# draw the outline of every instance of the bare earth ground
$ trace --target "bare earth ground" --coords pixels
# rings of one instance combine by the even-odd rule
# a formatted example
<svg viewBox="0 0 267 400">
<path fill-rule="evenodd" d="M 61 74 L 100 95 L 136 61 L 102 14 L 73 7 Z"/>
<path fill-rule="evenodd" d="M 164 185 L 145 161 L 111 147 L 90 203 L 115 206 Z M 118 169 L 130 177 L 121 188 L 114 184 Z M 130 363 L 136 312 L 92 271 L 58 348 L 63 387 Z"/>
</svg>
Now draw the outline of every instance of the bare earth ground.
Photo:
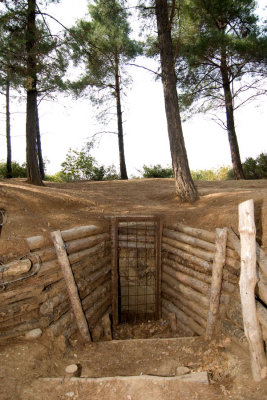
<svg viewBox="0 0 267 400">
<path fill-rule="evenodd" d="M 36 187 L 28 184 L 22 179 L 0 181 L 0 209 L 6 210 L 5 222 L 2 231 L 0 246 L 0 261 L 4 262 L 15 257 L 25 255 L 28 251 L 23 238 L 43 234 L 49 235 L 52 230 L 64 229 L 87 224 L 114 215 L 161 215 L 190 226 L 212 230 L 223 226 L 231 227 L 238 233 L 238 203 L 253 198 L 255 202 L 255 215 L 257 230 L 257 238 L 263 249 L 267 250 L 267 180 L 245 181 L 196 182 L 201 198 L 193 204 L 185 204 L 181 205 L 178 203 L 173 179 L 151 179 L 122 181 L 100 182 L 54 183 L 47 182 L 44 187 Z"/>
<path fill-rule="evenodd" d="M 116 340 L 109 342 L 99 342 L 86 345 L 75 339 L 66 347 L 50 341 L 44 336 L 37 340 L 30 342 L 20 340 L 7 346 L 0 346 L 0 400 L 66 400 L 71 398 L 81 400 L 218 400 L 222 399 L 243 400 L 267 400 L 267 389 L 266 380 L 260 383 L 252 382 L 248 358 L 243 352 L 224 339 L 218 344 L 206 342 L 202 337 L 184 338 L 157 339 L 157 335 L 152 335 L 152 339 Z M 174 377 L 176 368 L 181 366 L 187 367 L 190 371 L 188 375 L 204 371 L 209 372 L 210 384 L 178 382 Z M 81 365 L 81 378 L 98 378 L 96 379 L 82 379 L 74 382 L 66 378 L 65 367 L 73 363 Z"/>
<path fill-rule="evenodd" d="M 230 344 L 210 345 L 201 338 L 167 339 L 169 334 L 164 322 L 160 321 L 146 326 L 121 327 L 115 336 L 125 339 L 142 338 L 142 340 L 104 342 L 85 345 L 81 343 L 78 337 L 73 339 L 70 345 L 65 347 L 64 343 L 53 343 L 44 336 L 32 342 L 19 339 L 14 343 L 0 346 L 0 400 L 54 400 L 65 399 L 94 400 L 214 400 L 227 398 L 237 400 L 267 400 L 267 381 L 259 383 L 252 382 L 249 361 L 243 352 Z M 115 215 L 157 215 L 191 226 L 212 230 L 218 227 L 231 227 L 238 233 L 238 203 L 253 198 L 255 202 L 255 217 L 257 229 L 257 240 L 267 252 L 267 181 L 250 181 L 198 182 L 197 186 L 201 197 L 197 203 L 180 205 L 177 201 L 173 179 L 157 179 L 107 182 L 45 183 L 45 187 L 35 187 L 28 184 L 23 180 L 0 181 L 0 210 L 6 210 L 0 241 L 0 263 L 25 255 L 29 251 L 24 242 L 24 238 L 41 234 L 48 235 L 53 230 L 64 229 L 96 222 Z M 170 380 L 152 383 L 141 380 L 133 382 L 121 380 L 111 381 L 73 382 L 65 380 L 47 382 L 38 379 L 46 377 L 63 377 L 66 365 L 79 362 L 82 366 L 82 376 L 87 377 L 155 375 L 173 375 L 176 367 L 181 365 L 189 368 L 191 372 L 208 371 L 211 379 L 211 385 L 181 383 Z M 155 340 L 144 341 L 144 331 Z M 164 337 L 163 341 L 158 341 L 157 337 Z"/>
</svg>

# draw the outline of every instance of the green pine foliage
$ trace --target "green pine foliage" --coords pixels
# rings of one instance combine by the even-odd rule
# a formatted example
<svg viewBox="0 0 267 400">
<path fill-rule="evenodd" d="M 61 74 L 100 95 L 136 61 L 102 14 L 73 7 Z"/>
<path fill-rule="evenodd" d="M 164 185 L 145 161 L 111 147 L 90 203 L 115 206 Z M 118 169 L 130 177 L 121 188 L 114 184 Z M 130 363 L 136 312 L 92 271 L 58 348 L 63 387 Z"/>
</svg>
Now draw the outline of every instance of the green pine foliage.
<svg viewBox="0 0 267 400">
<path fill-rule="evenodd" d="M 212 110 L 216 112 L 220 108 L 225 107 L 223 90 L 224 84 L 222 76 L 222 55 L 227 63 L 225 72 L 232 88 L 232 94 L 235 109 L 258 96 L 266 94 L 266 81 L 267 37 L 263 27 L 259 26 L 255 10 L 256 4 L 254 0 L 209 0 L 205 1 L 199 0 L 184 0 L 178 26 L 173 29 L 174 40 L 178 49 L 176 69 L 180 93 L 179 100 L 185 118 L 189 117 L 195 113 L 208 111 Z"/>
<path fill-rule="evenodd" d="M 247 179 L 267 179 L 267 153 L 262 153 L 254 159 L 253 157 L 246 158 L 245 162 L 242 165 L 246 180 Z M 234 174 L 232 168 L 228 173 L 228 178 L 230 179 L 234 179 Z"/>
</svg>

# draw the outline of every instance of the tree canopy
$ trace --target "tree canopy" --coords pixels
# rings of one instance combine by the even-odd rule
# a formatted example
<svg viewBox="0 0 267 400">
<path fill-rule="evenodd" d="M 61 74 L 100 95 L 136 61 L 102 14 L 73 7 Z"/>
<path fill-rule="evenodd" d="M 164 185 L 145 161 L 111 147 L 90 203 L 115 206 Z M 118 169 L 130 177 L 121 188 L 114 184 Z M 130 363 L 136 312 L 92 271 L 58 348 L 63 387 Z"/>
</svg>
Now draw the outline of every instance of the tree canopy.
<svg viewBox="0 0 267 400">
<path fill-rule="evenodd" d="M 89 3 L 90 21 L 80 20 L 77 25 L 70 32 L 71 55 L 75 65 L 82 65 L 83 71 L 79 79 L 71 83 L 72 89 L 79 94 L 88 88 L 91 95 L 91 99 L 95 104 L 109 106 L 109 100 L 116 101 L 116 107 L 117 125 L 121 179 L 128 179 L 124 151 L 122 112 L 122 107 L 121 103 L 122 99 L 123 88 L 127 86 L 129 79 L 124 67 L 129 61 L 134 59 L 142 50 L 140 43 L 130 38 L 130 27 L 128 21 L 128 14 L 121 1 L 115 0 L 97 0 L 94 5 Z"/>
<path fill-rule="evenodd" d="M 265 94 L 267 89 L 266 82 L 267 41 L 263 31 L 258 24 L 258 19 L 255 13 L 255 0 L 223 0 L 217 1 L 205 0 L 185 0 L 182 7 L 179 25 L 175 33 L 175 40 L 178 53 L 176 68 L 179 86 L 182 92 L 180 99 L 182 108 L 188 116 L 195 112 L 213 111 L 218 119 L 218 109 L 224 108 L 226 113 L 226 122 L 221 121 L 223 126 L 227 129 L 231 152 L 233 167 L 237 178 L 244 178 L 239 152 L 234 119 L 234 111 L 245 103 L 260 95 Z"/>
</svg>

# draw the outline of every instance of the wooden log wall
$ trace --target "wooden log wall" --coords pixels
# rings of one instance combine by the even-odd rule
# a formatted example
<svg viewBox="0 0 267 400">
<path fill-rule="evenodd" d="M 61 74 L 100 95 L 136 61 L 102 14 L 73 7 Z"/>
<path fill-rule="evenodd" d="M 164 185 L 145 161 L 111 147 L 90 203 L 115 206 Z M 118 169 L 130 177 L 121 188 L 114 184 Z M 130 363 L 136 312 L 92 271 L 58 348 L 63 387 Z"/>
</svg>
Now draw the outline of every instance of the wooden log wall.
<svg viewBox="0 0 267 400">
<path fill-rule="evenodd" d="M 0 342 L 23 335 L 29 330 L 40 328 L 52 336 L 64 335 L 69 338 L 77 329 L 60 266 L 58 262 L 55 249 L 50 239 L 43 236 L 36 236 L 27 239 L 30 252 L 24 259 L 0 266 Z M 179 223 L 164 223 L 162 236 L 161 309 L 164 317 L 175 316 L 188 335 L 205 335 L 209 304 L 210 290 L 212 278 L 212 267 L 215 251 L 215 232 L 185 226 Z M 111 247 L 109 225 L 90 225 L 61 232 L 77 286 L 83 309 L 91 332 L 101 325 L 103 320 L 111 311 Z M 228 228 L 226 254 L 226 262 L 224 267 L 219 311 L 222 331 L 243 346 L 247 346 L 244 330 L 239 291 L 240 255 L 240 240 L 232 230 Z M 261 248 L 257 245 L 257 263 L 259 280 L 256 287 L 257 313 L 265 342 L 267 343 L 267 257 Z M 123 226 L 120 239 L 122 243 L 127 240 L 123 235 Z M 142 244 L 142 237 L 140 233 L 138 242 Z M 127 236 L 132 233 L 128 229 Z"/>
<path fill-rule="evenodd" d="M 53 244 L 51 240 L 42 236 L 37 236 L 26 239 L 30 251 L 27 258 L 9 266 L 12 273 L 16 272 L 16 278 L 12 275 L 9 281 L 8 264 L 5 268 L 1 267 L 4 271 L 3 277 L 8 283 L 12 279 L 12 283 L 0 286 L 0 341 L 23 335 L 28 331 L 39 327 L 53 337 L 63 334 L 66 337 L 70 337 L 77 329 L 75 320 L 67 292 L 66 286 Z M 110 310 L 111 304 L 111 251 L 109 225 L 99 226 L 91 225 L 72 229 L 61 232 L 70 263 L 77 286 L 82 305 L 90 331 L 95 327 Z M 27 277 L 32 271 L 37 271 L 34 275 Z M 24 279 L 14 281 L 18 276 Z M 32 263 L 29 271 L 29 263 Z"/>
<path fill-rule="evenodd" d="M 257 314 L 260 324 L 263 338 L 265 342 L 265 346 L 267 349 L 267 256 L 260 246 L 256 242 L 256 253 L 257 271 L 258 281 L 255 289 L 256 299 Z M 236 323 L 241 331 L 243 336 L 241 341 L 247 343 L 246 339 L 244 339 L 243 322 L 242 314 L 240 297 L 238 292 L 236 299 L 238 300 L 230 304 L 233 306 L 228 310 L 228 314 L 232 312 L 232 318 L 235 319 Z M 241 256 L 241 250 L 240 241 L 236 234 L 230 229 L 228 229 L 228 238 L 240 258 Z"/>
<path fill-rule="evenodd" d="M 179 223 L 165 223 L 163 228 L 162 247 L 162 315 L 167 318 L 170 314 L 175 313 L 178 324 L 189 334 L 201 335 L 206 333 L 212 275 L 212 267 L 215 251 L 215 232 L 189 227 Z M 219 309 L 221 326 L 222 331 L 244 347 L 247 343 L 244 332 L 239 290 L 240 258 L 240 240 L 232 231 L 228 229 L 225 264 L 223 270 L 223 275 Z M 265 297 L 267 286 L 263 278 L 267 276 L 266 259 L 262 249 L 258 249 L 259 273 L 260 279 L 257 288 L 258 299 L 257 304 L 258 315 L 263 333 L 263 337 L 267 342 L 267 311 Z"/>
</svg>

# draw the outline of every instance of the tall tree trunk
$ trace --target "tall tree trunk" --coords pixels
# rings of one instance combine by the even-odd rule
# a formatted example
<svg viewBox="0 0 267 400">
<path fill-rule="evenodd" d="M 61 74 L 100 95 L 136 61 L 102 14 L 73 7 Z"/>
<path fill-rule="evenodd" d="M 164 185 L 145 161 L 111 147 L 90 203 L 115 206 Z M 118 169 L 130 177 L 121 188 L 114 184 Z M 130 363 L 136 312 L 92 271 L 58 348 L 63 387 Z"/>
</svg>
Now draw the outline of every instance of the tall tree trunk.
<svg viewBox="0 0 267 400">
<path fill-rule="evenodd" d="M 177 81 L 174 66 L 174 59 L 172 41 L 168 13 L 168 5 L 167 0 L 155 0 L 156 8 L 157 26 L 160 51 L 162 75 L 162 79 L 164 94 L 166 115 L 172 160 L 172 163 L 176 185 L 176 191 L 181 202 L 192 202 L 198 199 L 198 193 L 191 176 L 187 156 L 184 140 L 179 110 L 177 90 L 176 85 Z"/>
<path fill-rule="evenodd" d="M 10 84 L 8 76 L 7 75 L 6 88 L 6 132 L 7 152 L 7 161 L 6 166 L 7 174 L 7 178 L 12 178 L 12 165 L 11 146 L 11 134 L 10 115 Z"/>
<path fill-rule="evenodd" d="M 230 146 L 231 156 L 233 168 L 236 179 L 245 179 L 245 178 L 240 157 L 239 148 L 237 137 L 235 129 L 234 115 L 233 104 L 233 100 L 229 78 L 228 73 L 226 58 L 226 54 L 224 50 L 221 50 L 221 73 L 223 84 L 226 114 L 228 138 Z"/>
<path fill-rule="evenodd" d="M 27 171 L 28 182 L 32 184 L 42 186 L 42 181 L 38 163 L 37 140 L 36 126 L 37 96 L 37 92 L 36 85 L 37 81 L 36 70 L 36 23 L 35 19 L 36 15 L 36 0 L 28 0 L 27 19 L 26 44 L 27 58 L 27 95 L 26 118 L 26 149 Z"/>
<path fill-rule="evenodd" d="M 43 158 L 42 154 L 41 137 L 40 133 L 39 116 L 38 109 L 38 105 L 36 102 L 36 127 L 37 143 L 38 155 L 39 167 L 40 171 L 41 179 L 44 179 L 45 175 Z"/>
<path fill-rule="evenodd" d="M 121 108 L 120 89 L 119 67 L 119 62 L 117 54 L 115 57 L 115 94 L 116 98 L 117 114 L 118 136 L 119 155 L 120 163 L 120 171 L 121 179 L 126 180 L 128 179 L 125 160 L 124 145 L 123 133 L 122 112 Z"/>
</svg>

